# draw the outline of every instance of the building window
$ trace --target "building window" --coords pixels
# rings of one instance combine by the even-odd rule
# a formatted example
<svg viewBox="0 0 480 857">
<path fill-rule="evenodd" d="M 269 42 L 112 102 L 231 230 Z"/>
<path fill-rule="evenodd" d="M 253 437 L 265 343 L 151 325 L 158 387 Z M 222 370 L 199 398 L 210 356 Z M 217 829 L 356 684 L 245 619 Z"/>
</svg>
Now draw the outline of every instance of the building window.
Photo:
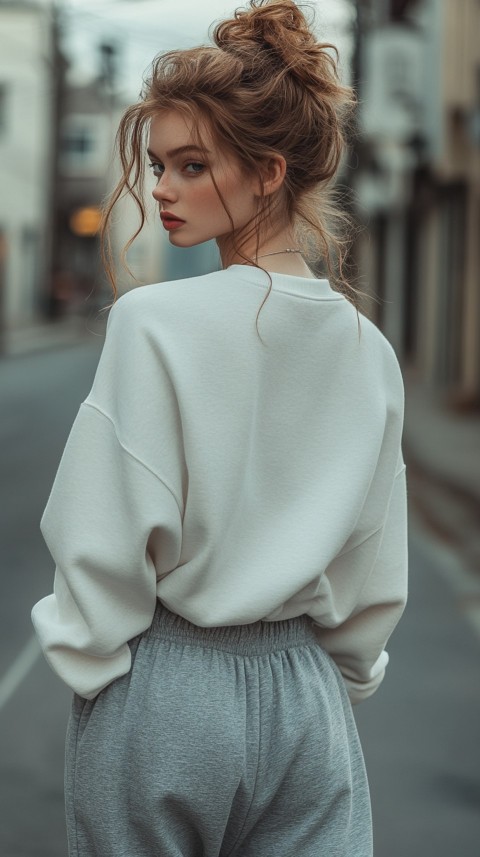
<svg viewBox="0 0 480 857">
<path fill-rule="evenodd" d="M 88 131 L 80 129 L 76 134 L 66 135 L 62 140 L 62 152 L 80 158 L 87 157 L 94 147 L 94 141 Z"/>
<path fill-rule="evenodd" d="M 103 176 L 106 168 L 106 161 L 110 148 L 108 122 L 105 117 L 92 114 L 73 114 L 65 118 L 62 124 L 60 139 L 60 173 L 67 178 L 97 178 Z"/>
</svg>

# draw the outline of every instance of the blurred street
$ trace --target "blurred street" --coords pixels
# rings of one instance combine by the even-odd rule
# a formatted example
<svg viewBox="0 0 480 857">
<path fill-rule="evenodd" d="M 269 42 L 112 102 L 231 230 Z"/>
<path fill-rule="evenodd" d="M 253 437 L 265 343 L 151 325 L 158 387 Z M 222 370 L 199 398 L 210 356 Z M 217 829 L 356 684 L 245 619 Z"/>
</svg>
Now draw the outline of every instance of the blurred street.
<svg viewBox="0 0 480 857">
<path fill-rule="evenodd" d="M 452 857 L 478 857 L 480 836 L 478 769 L 480 764 L 480 684 L 478 680 L 480 637 L 476 618 L 480 601 L 480 577 L 452 541 L 443 544 L 421 523 L 410 487 L 410 598 L 406 613 L 389 645 L 391 661 L 384 684 L 374 697 L 355 709 L 370 778 L 376 839 L 375 857 Z M 0 603 L 3 633 L 0 654 L 0 852 L 3 857 L 67 857 L 63 806 L 63 748 L 71 694 L 29 644 L 33 634 L 29 613 L 34 602 L 52 590 L 53 564 L 39 530 L 39 523 L 65 442 L 81 401 L 89 391 L 103 339 L 90 336 L 67 347 L 60 340 L 50 349 L 23 350 L 17 342 L 16 354 L 0 362 L 0 395 L 4 415 L 0 427 L 0 442 L 9 455 L 3 457 L 0 487 L 3 514 L 0 537 L 4 589 Z"/>
<path fill-rule="evenodd" d="M 354 709 L 370 776 L 376 857 L 480 857 L 480 240 L 480 2 L 474 0 L 315 0 L 318 38 L 339 48 L 341 80 L 356 91 L 358 107 L 337 176 L 339 213 L 348 212 L 359 230 L 345 231 L 347 280 L 367 294 L 366 313 L 394 348 L 405 383 L 404 457 L 407 467 L 411 598 L 389 645 L 390 662 L 383 685 L 373 697 Z M 101 262 L 100 224 L 105 203 L 120 177 L 120 160 L 113 156 L 115 135 L 124 110 L 136 100 L 147 64 L 160 52 L 206 43 L 211 22 L 234 10 L 224 1 L 162 0 L 162 15 L 151 0 L 0 0 L 0 450 L 0 568 L 2 573 L 0 671 L 0 857 L 67 857 L 63 786 L 65 732 L 73 693 L 52 673 L 39 648 L 30 617 L 33 604 L 52 591 L 54 568 L 39 525 L 71 426 L 91 385 L 103 343 L 111 287 Z M 190 247 L 174 247 L 152 208 L 132 247 L 129 240 L 138 228 L 138 209 L 132 195 L 123 195 L 111 228 L 112 259 L 119 295 L 134 287 L 208 273 L 221 265 L 215 236 Z M 312 245 L 312 260 L 324 264 L 324 247 Z M 330 215 L 319 196 L 318 213 L 328 227 Z M 151 202 L 152 177 L 146 173 L 146 198 Z M 128 247 L 128 273 L 120 262 Z M 218 104 L 227 104 L 222 83 Z"/>
</svg>

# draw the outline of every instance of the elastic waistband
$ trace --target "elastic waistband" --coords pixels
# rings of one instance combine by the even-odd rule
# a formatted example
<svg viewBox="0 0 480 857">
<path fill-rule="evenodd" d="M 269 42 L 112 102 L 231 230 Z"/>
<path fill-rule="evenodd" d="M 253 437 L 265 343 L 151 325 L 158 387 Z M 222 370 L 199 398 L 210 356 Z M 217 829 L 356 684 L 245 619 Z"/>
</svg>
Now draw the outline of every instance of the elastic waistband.
<svg viewBox="0 0 480 857">
<path fill-rule="evenodd" d="M 158 600 L 153 620 L 147 632 L 148 636 L 163 639 L 178 640 L 205 648 L 214 648 L 234 653 L 257 655 L 313 643 L 319 645 L 313 626 L 313 621 L 305 614 L 290 619 L 275 621 L 260 620 L 249 624 L 207 627 L 195 625 L 183 617 L 170 611 L 164 604 Z"/>
</svg>

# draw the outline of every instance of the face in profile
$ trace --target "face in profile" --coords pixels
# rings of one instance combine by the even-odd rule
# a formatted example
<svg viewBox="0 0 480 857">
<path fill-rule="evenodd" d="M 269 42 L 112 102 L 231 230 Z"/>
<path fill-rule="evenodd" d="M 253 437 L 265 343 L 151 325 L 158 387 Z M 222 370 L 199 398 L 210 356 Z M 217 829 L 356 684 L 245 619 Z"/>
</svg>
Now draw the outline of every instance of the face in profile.
<svg viewBox="0 0 480 857">
<path fill-rule="evenodd" d="M 207 158 L 195 145 L 192 135 L 192 121 L 177 110 L 163 111 L 154 117 L 151 122 L 148 152 L 152 171 L 157 183 L 152 193 L 159 207 L 163 225 L 167 229 L 170 243 L 179 247 L 189 247 L 213 239 L 220 239 L 220 243 L 227 241 L 232 229 L 230 221 L 212 181 L 212 172 L 232 217 L 236 229 L 243 227 L 254 216 L 256 209 L 256 183 L 254 178 L 249 179 L 234 157 L 219 151 L 208 128 L 202 123 L 200 130 L 206 149 Z M 180 220 L 168 220 L 168 214 Z"/>
</svg>

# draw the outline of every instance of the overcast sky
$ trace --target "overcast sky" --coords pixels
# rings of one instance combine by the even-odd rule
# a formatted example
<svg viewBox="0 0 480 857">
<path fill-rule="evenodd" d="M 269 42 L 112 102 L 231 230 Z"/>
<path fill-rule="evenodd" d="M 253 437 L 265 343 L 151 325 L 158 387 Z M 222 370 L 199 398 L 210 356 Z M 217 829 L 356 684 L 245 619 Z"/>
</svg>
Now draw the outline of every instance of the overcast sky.
<svg viewBox="0 0 480 857">
<path fill-rule="evenodd" d="M 87 81 L 99 70 L 98 45 L 103 40 L 118 44 L 120 60 L 120 85 L 127 98 L 135 98 L 140 89 L 142 77 L 156 53 L 175 48 L 189 47 L 209 41 L 208 30 L 212 23 L 231 15 L 234 10 L 245 5 L 234 0 L 208 0 L 204 3 L 197 0 L 62 0 L 57 4 L 61 10 L 65 35 L 64 46 L 73 63 L 70 77 L 81 82 Z M 347 80 L 351 41 L 349 35 L 353 14 L 351 0 L 311 0 L 307 5 L 315 7 L 317 38 L 335 43 L 340 52 L 343 77 Z"/>
</svg>

